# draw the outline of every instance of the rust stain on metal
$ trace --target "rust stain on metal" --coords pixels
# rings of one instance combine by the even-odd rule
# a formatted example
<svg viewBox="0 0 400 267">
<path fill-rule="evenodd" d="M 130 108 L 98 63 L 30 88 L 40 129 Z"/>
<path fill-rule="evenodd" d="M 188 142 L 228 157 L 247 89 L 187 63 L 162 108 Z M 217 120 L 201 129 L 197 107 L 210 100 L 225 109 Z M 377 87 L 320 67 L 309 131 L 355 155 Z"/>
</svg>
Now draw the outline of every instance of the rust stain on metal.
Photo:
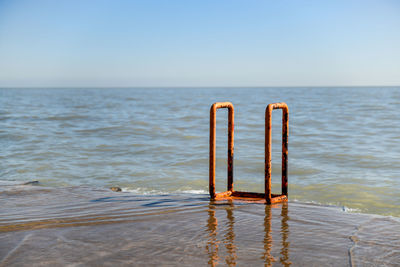
<svg viewBox="0 0 400 267">
<path fill-rule="evenodd" d="M 228 192 L 233 192 L 233 166 L 234 144 L 234 109 L 232 103 L 228 102 L 217 102 L 212 105 L 210 111 L 210 153 L 209 157 L 210 161 L 209 166 L 209 190 L 211 198 L 213 199 L 216 197 L 215 188 L 215 170 L 216 132 L 216 113 L 217 109 L 224 108 L 228 108 L 228 162 L 227 161 L 228 167 L 227 175 L 228 185 Z"/>
<path fill-rule="evenodd" d="M 281 196 L 287 199 L 288 195 L 288 167 L 287 169 L 288 161 L 288 145 L 289 115 L 288 117 L 289 111 L 288 106 L 284 103 L 274 103 L 267 106 L 265 114 L 265 194 L 266 202 L 270 204 L 274 197 L 271 193 L 271 163 L 272 135 L 272 111 L 275 109 L 282 109 L 283 112 L 282 117 L 282 181 L 281 185 L 282 189 Z"/>
<path fill-rule="evenodd" d="M 270 204 L 287 201 L 288 197 L 288 151 L 289 111 L 288 106 L 284 103 L 276 103 L 268 105 L 265 112 L 265 193 L 259 193 L 234 191 L 233 186 L 233 169 L 234 147 L 234 109 L 232 103 L 228 102 L 217 102 L 212 105 L 210 111 L 210 140 L 209 173 L 209 191 L 211 199 L 218 200 L 228 199 L 237 200 L 243 200 L 259 202 Z M 216 128 L 216 111 L 221 108 L 228 108 L 228 155 L 227 191 L 219 193 L 215 193 L 215 174 Z M 281 194 L 271 194 L 271 172 L 272 124 L 272 111 L 275 109 L 282 109 L 283 113 L 282 118 L 282 190 Z"/>
</svg>

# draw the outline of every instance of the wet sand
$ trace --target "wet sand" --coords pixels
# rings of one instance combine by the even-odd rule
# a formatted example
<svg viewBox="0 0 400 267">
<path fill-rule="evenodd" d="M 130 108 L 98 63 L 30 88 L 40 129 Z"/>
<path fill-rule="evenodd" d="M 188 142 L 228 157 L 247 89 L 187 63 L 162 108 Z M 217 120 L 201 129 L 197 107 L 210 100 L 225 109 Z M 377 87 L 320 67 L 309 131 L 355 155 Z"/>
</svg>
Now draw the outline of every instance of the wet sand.
<svg viewBox="0 0 400 267">
<path fill-rule="evenodd" d="M 5 186 L 0 192 L 1 209 L 0 230 L 0 266 L 63 266 L 67 265 L 86 266 L 190 266 L 220 265 L 263 266 L 398 266 L 400 259 L 400 219 L 392 217 L 348 213 L 337 207 L 328 207 L 292 202 L 271 206 L 251 203 L 211 202 L 206 195 L 174 195 L 140 196 L 128 193 L 85 187 L 51 188 L 30 185 L 22 186 Z"/>
</svg>

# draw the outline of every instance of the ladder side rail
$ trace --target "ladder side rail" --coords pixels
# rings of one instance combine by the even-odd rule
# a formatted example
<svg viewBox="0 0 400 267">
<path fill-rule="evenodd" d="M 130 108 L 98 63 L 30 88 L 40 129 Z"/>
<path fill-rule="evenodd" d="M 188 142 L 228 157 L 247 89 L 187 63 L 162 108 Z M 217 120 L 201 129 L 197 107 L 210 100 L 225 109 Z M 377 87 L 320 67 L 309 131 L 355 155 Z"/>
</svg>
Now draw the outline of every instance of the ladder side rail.
<svg viewBox="0 0 400 267">
<path fill-rule="evenodd" d="M 288 196 L 288 146 L 289 124 L 289 111 L 288 107 L 286 103 L 274 103 L 267 106 L 265 114 L 265 198 L 267 203 L 271 205 L 271 177 L 272 167 L 271 163 L 272 151 L 272 111 L 275 109 L 282 109 L 282 174 L 282 186 L 281 184 L 282 195 Z"/>
<path fill-rule="evenodd" d="M 210 147 L 209 156 L 209 191 L 211 199 L 214 199 L 216 195 L 215 188 L 215 170 L 216 148 L 216 113 L 217 109 L 224 108 L 228 108 L 228 136 L 227 167 L 227 187 L 228 191 L 233 192 L 233 170 L 234 148 L 234 109 L 232 103 L 228 102 L 217 102 L 212 105 L 210 109 L 210 142 L 209 149 Z"/>
</svg>

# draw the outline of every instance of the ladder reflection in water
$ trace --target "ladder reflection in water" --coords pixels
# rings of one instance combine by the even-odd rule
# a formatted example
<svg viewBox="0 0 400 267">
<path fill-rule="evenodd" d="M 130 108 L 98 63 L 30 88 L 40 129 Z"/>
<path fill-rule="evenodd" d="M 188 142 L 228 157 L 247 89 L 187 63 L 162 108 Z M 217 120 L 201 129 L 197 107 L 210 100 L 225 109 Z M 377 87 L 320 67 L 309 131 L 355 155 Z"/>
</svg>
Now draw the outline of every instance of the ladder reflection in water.
<svg viewBox="0 0 400 267">
<path fill-rule="evenodd" d="M 226 229 L 226 234 L 221 238 L 226 250 L 225 263 L 229 266 L 236 266 L 237 262 L 240 242 L 240 238 L 238 238 L 234 228 L 235 224 L 235 206 L 232 201 L 228 201 L 225 208 L 227 221 L 226 221 L 225 225 L 219 225 L 216 215 L 217 206 L 214 201 L 210 201 L 208 212 L 208 218 L 206 228 L 208 232 L 208 239 L 206 248 L 209 258 L 208 264 L 211 266 L 216 266 L 220 261 L 219 254 L 223 254 L 219 250 L 219 246 L 221 242 L 220 238 L 218 236 L 218 226 L 219 226 L 221 232 Z M 279 205 L 265 205 L 265 213 L 263 225 L 264 231 L 264 237 L 261 246 L 263 248 L 263 252 L 260 258 L 264 261 L 264 266 L 270 266 L 278 260 L 272 254 L 272 250 L 274 243 L 272 236 L 272 225 L 271 221 L 272 217 L 272 209 L 277 208 L 281 208 L 281 223 L 280 234 L 282 239 L 281 244 L 279 262 L 284 266 L 290 266 L 291 264 L 289 257 L 289 248 L 290 242 L 288 242 L 289 232 L 289 228 L 288 203 L 283 203 Z M 250 225 L 250 227 L 255 227 L 255 225 Z"/>
</svg>

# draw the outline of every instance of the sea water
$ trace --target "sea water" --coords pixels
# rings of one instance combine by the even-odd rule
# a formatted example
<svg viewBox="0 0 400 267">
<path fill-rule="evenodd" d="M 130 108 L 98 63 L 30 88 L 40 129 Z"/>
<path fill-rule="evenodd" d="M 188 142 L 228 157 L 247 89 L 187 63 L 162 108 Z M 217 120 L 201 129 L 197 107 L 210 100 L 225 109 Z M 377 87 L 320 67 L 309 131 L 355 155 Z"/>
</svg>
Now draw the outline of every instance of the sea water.
<svg viewBox="0 0 400 267">
<path fill-rule="evenodd" d="M 1 194 L 0 245 L 0 266 L 180 266 L 236 266 L 397 266 L 400 261 L 400 219 L 395 217 L 348 213 L 339 208 L 293 202 L 271 205 L 244 202 L 210 201 L 207 195 L 185 193 L 160 195 L 140 195 L 129 192 L 119 192 L 86 186 L 54 187 L 19 185 L 10 186 Z"/>
<path fill-rule="evenodd" d="M 43 186 L 57 187 L 86 185 L 104 188 L 117 186 L 137 194 L 180 193 L 189 192 L 206 194 L 208 189 L 209 127 L 209 110 L 212 103 L 226 101 L 232 102 L 235 109 L 235 138 L 234 177 L 235 189 L 262 192 L 264 187 L 264 136 L 265 108 L 269 103 L 286 102 L 289 107 L 289 195 L 291 200 L 344 207 L 351 211 L 387 215 L 400 216 L 400 88 L 356 87 L 352 88 L 63 88 L 0 89 L 0 180 L 24 182 L 36 180 Z M 227 110 L 217 110 L 217 165 L 216 169 L 217 191 L 224 191 L 226 186 Z M 277 110 L 273 112 L 273 191 L 280 193 L 281 112 Z"/>
<path fill-rule="evenodd" d="M 212 103 L 220 101 L 231 101 L 235 108 L 235 146 L 234 179 L 235 189 L 262 192 L 264 179 L 264 132 L 265 108 L 269 103 L 286 102 L 290 108 L 289 165 L 289 192 L 291 200 L 341 206 L 359 212 L 400 216 L 400 88 L 367 87 L 363 88 L 103 88 L 84 88 L 62 89 L 58 88 L 0 89 L 0 180 L 26 182 L 34 179 L 47 186 L 88 185 L 95 187 L 118 186 L 138 194 L 173 193 L 185 192 L 206 193 L 208 188 L 209 110 Z M 226 183 L 227 111 L 219 110 L 217 116 L 217 190 L 225 191 Z M 281 112 L 273 111 L 273 178 L 274 190 L 280 192 L 280 156 Z"/>
<path fill-rule="evenodd" d="M 340 266 L 396 266 L 400 261 L 400 88 L 362 88 L 52 88 L 0 89 L 0 266 L 13 266 L 116 265 L 227 265 Z M 235 140 L 234 187 L 238 190 L 264 192 L 264 132 L 265 108 L 269 103 L 286 102 L 289 107 L 289 203 L 271 206 L 259 204 L 210 201 L 208 195 L 209 112 L 212 102 L 231 101 L 235 108 Z M 227 110 L 217 111 L 217 166 L 216 171 L 217 191 L 226 191 Z M 273 111 L 272 179 L 274 193 L 280 193 L 281 143 L 281 110 Z M 121 187 L 123 192 L 111 192 L 111 186 Z"/>
</svg>

